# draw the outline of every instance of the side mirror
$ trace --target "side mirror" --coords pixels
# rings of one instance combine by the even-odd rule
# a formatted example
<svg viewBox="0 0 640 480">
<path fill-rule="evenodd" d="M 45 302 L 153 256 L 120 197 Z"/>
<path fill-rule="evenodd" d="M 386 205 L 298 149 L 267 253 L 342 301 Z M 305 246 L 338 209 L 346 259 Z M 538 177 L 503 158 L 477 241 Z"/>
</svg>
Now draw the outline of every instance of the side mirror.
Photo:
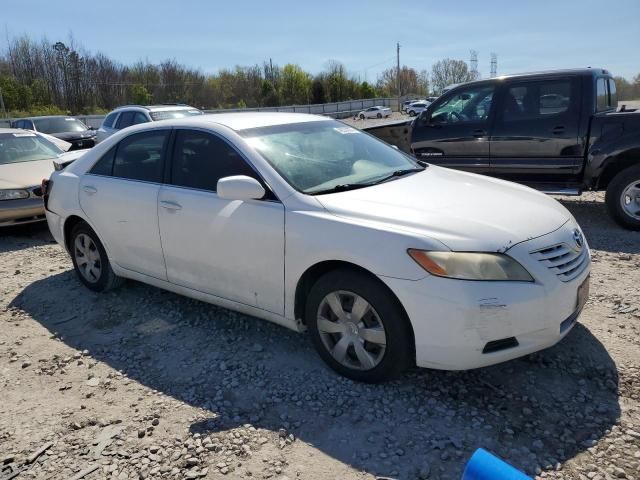
<svg viewBox="0 0 640 480">
<path fill-rule="evenodd" d="M 250 177 L 243 175 L 238 175 L 236 176 L 230 176 L 219 179 L 217 183 L 217 193 L 218 197 L 229 200 L 243 200 L 260 199 L 264 197 L 266 192 L 262 185 L 256 180 Z"/>
</svg>

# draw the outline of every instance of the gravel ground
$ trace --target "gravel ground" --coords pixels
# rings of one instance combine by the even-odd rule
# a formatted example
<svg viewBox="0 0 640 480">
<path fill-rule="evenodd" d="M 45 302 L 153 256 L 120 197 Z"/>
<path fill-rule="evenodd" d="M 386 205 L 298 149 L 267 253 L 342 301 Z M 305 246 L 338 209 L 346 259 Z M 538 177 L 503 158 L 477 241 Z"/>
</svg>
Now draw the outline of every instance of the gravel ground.
<svg viewBox="0 0 640 480">
<path fill-rule="evenodd" d="M 42 227 L 6 232 L 0 238 L 0 460 L 2 468 L 32 461 L 19 478 L 54 479 L 139 479 L 229 478 L 318 479 L 373 479 L 377 475 L 406 479 L 460 479 L 463 464 L 477 447 L 484 447 L 537 478 L 596 480 L 640 477 L 640 233 L 625 232 L 609 221 L 600 195 L 589 194 L 577 199 L 561 199 L 583 226 L 594 255 L 591 298 L 577 326 L 557 347 L 505 364 L 468 372 L 445 372 L 415 369 L 396 382 L 374 386 L 354 383 L 329 371 L 315 354 L 307 337 L 268 323 L 134 282 L 107 294 L 93 294 L 76 280 L 69 258 Z M 37 450 L 46 449 L 35 461 Z"/>
</svg>

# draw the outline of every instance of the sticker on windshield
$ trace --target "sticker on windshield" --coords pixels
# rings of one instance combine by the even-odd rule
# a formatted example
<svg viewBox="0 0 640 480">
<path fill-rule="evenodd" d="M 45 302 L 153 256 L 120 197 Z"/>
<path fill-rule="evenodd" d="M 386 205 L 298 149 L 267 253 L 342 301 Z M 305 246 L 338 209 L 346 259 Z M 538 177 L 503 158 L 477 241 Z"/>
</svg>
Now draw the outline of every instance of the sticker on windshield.
<svg viewBox="0 0 640 480">
<path fill-rule="evenodd" d="M 353 134 L 360 133 L 360 131 L 352 127 L 346 126 L 344 127 L 335 127 L 334 130 L 342 134 Z"/>
<path fill-rule="evenodd" d="M 36 135 L 32 133 L 14 133 L 13 136 L 16 137 L 35 137 Z"/>
</svg>

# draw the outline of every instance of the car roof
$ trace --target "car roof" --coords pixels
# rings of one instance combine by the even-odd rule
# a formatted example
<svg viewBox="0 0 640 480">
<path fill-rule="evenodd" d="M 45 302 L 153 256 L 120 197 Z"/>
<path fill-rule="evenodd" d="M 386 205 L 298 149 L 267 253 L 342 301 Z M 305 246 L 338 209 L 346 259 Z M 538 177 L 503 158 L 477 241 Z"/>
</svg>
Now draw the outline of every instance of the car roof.
<svg viewBox="0 0 640 480">
<path fill-rule="evenodd" d="M 238 131 L 254 128 L 300 123 L 325 121 L 329 121 L 333 119 L 323 116 L 299 113 L 279 112 L 233 112 L 231 113 L 216 113 L 193 116 L 179 119 L 170 119 L 157 122 L 153 122 L 155 126 L 163 124 L 174 126 L 191 126 L 195 127 L 207 124 L 217 124 L 225 126 L 233 130 Z"/>
<path fill-rule="evenodd" d="M 164 111 L 187 110 L 196 110 L 196 108 L 189 105 L 183 104 L 168 104 L 146 105 L 137 105 L 133 104 L 131 105 L 125 105 L 115 108 L 114 111 L 118 111 L 126 109 L 140 109 L 150 111 Z"/>
<path fill-rule="evenodd" d="M 562 69 L 527 72 L 501 75 L 494 77 L 456 84 L 450 85 L 444 88 L 448 91 L 456 89 L 462 85 L 467 86 L 477 84 L 483 84 L 490 83 L 494 81 L 499 81 L 513 79 L 520 79 L 535 78 L 541 76 L 583 75 L 585 76 L 610 75 L 608 70 L 601 68 L 594 68 L 589 67 L 585 68 Z"/>
<path fill-rule="evenodd" d="M 42 119 L 63 118 L 76 118 L 72 115 L 50 115 L 46 116 L 39 116 L 25 117 L 17 118 L 13 119 L 13 121 L 24 120 L 37 120 Z"/>
</svg>

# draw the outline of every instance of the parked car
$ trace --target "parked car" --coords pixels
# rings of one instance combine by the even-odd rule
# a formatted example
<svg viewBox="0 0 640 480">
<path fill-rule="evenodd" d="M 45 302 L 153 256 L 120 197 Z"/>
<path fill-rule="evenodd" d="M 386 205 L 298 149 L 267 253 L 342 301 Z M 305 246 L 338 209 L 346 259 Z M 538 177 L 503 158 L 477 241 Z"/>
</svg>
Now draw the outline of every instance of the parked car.
<svg viewBox="0 0 640 480">
<path fill-rule="evenodd" d="M 401 103 L 401 112 L 405 112 L 407 111 L 407 107 L 413 103 L 421 101 L 425 101 L 423 100 L 414 98 L 414 99 L 407 100 Z"/>
<path fill-rule="evenodd" d="M 464 84 L 443 95 L 414 121 L 364 129 L 372 134 L 423 160 L 431 163 L 519 182 L 547 193 L 579 196 L 585 190 L 606 191 L 606 203 L 611 216 L 624 228 L 640 230 L 640 112 L 628 110 L 618 112 L 615 81 L 608 71 L 600 68 L 588 68 L 506 76 Z"/>
<path fill-rule="evenodd" d="M 413 117 L 418 115 L 424 111 L 429 105 L 430 104 L 426 101 L 418 101 L 420 102 L 415 102 L 410 104 L 407 108 L 407 110 L 406 110 L 409 115 Z"/>
<path fill-rule="evenodd" d="M 93 147 L 95 143 L 96 132 L 94 128 L 88 127 L 82 122 L 74 117 L 66 116 L 42 116 L 23 118 L 14 120 L 11 124 L 12 128 L 17 128 L 35 131 L 53 136 L 71 144 L 70 150 L 89 148 Z"/>
<path fill-rule="evenodd" d="M 436 96 L 430 96 L 429 98 L 428 96 L 426 100 L 430 103 L 432 103 L 438 99 L 438 97 Z"/>
<path fill-rule="evenodd" d="M 97 132 L 96 144 L 102 141 L 118 131 L 129 126 L 160 120 L 180 118 L 204 114 L 199 109 L 183 104 L 162 104 L 145 106 L 137 105 L 130 105 L 119 107 L 108 114 L 103 121 Z"/>
<path fill-rule="evenodd" d="M 374 106 L 366 109 L 358 113 L 357 117 L 361 119 L 370 118 L 378 118 L 389 117 L 392 113 L 391 109 L 387 107 L 379 106 Z"/>
<path fill-rule="evenodd" d="M 502 362 L 554 345 L 571 330 L 587 298 L 591 255 L 575 219 L 558 201 L 528 188 L 508 182 L 434 166 L 424 167 L 398 150 L 341 122 L 316 115 L 259 112 L 223 114 L 172 120 L 128 128 L 95 147 L 90 153 L 53 174 L 44 189 L 47 218 L 53 237 L 69 251 L 80 281 L 93 291 L 109 290 L 129 278 L 274 322 L 297 331 L 308 329 L 319 355 L 335 370 L 353 379 L 372 382 L 390 379 L 410 365 L 442 369 L 469 369 Z"/>
<path fill-rule="evenodd" d="M 54 169 L 54 161 L 62 162 L 77 158 L 83 151 L 67 153 L 60 147 L 63 142 L 55 138 L 55 143 L 51 141 L 44 135 L 19 129 L 0 128 L 0 227 L 12 226 L 36 222 L 45 220 L 43 202 L 40 189 L 43 178 L 49 178 Z M 66 149 L 71 148 L 70 144 L 66 143 Z"/>
</svg>

